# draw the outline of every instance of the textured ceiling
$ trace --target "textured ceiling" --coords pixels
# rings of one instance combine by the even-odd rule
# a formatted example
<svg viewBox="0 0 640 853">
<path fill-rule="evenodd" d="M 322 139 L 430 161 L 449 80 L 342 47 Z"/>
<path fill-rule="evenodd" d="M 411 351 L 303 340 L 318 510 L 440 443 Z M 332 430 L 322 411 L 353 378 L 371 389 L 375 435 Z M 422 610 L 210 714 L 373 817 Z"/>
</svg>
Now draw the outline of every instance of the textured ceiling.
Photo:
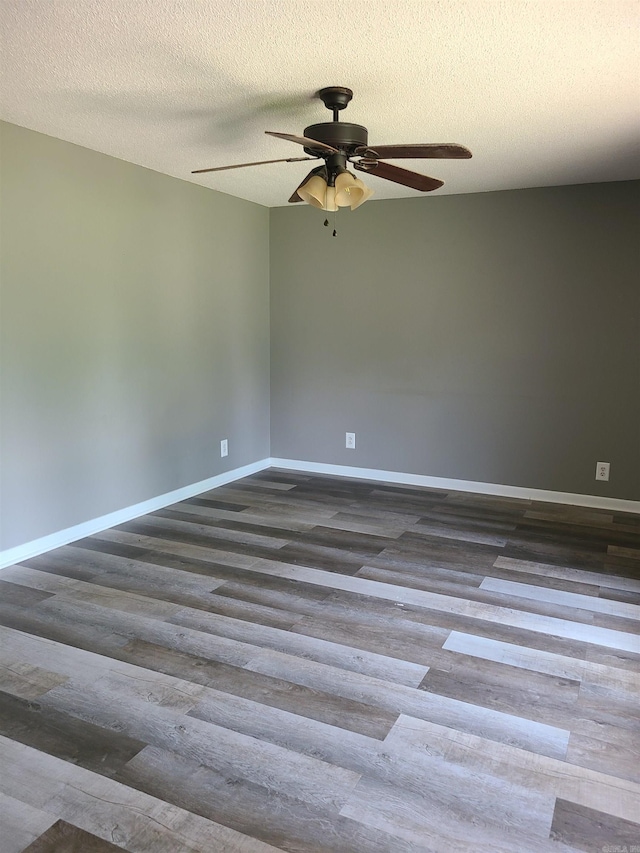
<svg viewBox="0 0 640 853">
<path fill-rule="evenodd" d="M 640 2 L 636 0 L 397 0 L 353 0 L 347 3 L 303 0 L 1 0 L 0 116 L 8 121 L 165 173 L 269 206 L 282 205 L 313 163 L 278 164 L 192 177 L 191 169 L 304 154 L 296 144 L 264 136 L 264 129 L 301 134 L 306 125 L 332 118 L 312 93 L 328 84 L 352 87 L 354 99 L 342 118 L 368 126 L 370 143 L 458 142 L 472 149 L 474 158 L 466 161 L 399 161 L 397 165 L 425 172 L 446 181 L 439 194 L 640 178 Z M 420 194 L 372 176 L 365 177 L 378 198 L 398 198 Z"/>
</svg>

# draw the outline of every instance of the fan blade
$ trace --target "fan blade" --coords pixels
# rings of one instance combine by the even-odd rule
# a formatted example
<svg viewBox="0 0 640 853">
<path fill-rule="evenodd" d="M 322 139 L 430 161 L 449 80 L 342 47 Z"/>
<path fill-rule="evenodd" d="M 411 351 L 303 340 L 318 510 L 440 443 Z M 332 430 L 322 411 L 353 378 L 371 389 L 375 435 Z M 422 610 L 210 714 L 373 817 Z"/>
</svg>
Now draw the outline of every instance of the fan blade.
<svg viewBox="0 0 640 853">
<path fill-rule="evenodd" d="M 468 159 L 472 157 L 471 151 L 464 146 L 456 144 L 410 144 L 406 145 L 396 145 L 368 146 L 369 150 L 374 150 L 380 159 L 418 159 L 427 158 L 450 159 Z"/>
<path fill-rule="evenodd" d="M 290 158 L 251 162 L 226 166 L 201 169 L 192 171 L 191 174 L 196 174 L 221 171 L 247 167 L 252 166 L 267 164 L 285 162 L 297 162 L 318 159 L 320 158 L 308 157 L 298 157 L 296 158 Z"/>
<path fill-rule="evenodd" d="M 318 149 L 330 153 L 338 153 L 338 150 L 326 144 L 307 137 L 275 132 L 265 131 L 266 134 L 269 135 L 297 143 L 306 147 Z"/>
<path fill-rule="evenodd" d="M 424 175 L 397 167 L 380 161 L 376 163 L 371 163 L 363 166 L 355 162 L 353 164 L 354 168 L 360 171 L 377 176 L 420 191 L 425 192 L 431 191 L 437 189 L 442 186 L 444 182 Z"/>
</svg>

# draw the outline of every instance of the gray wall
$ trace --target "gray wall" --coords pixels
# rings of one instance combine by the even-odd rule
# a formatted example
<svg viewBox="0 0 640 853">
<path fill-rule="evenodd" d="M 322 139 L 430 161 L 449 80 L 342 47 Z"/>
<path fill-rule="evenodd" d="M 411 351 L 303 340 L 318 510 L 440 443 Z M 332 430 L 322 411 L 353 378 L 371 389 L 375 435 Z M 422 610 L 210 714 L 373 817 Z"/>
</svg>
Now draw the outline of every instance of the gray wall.
<svg viewBox="0 0 640 853">
<path fill-rule="evenodd" d="M 306 207 L 267 209 L 0 122 L 1 184 L 0 547 L 9 548 L 269 456 L 269 273 L 271 277 L 271 455 L 276 456 L 640 500 L 640 261 L 638 245 L 639 182 L 375 202 L 337 216 L 339 238 L 321 225 L 325 215 Z M 611 483 L 597 485 L 593 478 L 596 460 L 612 462 Z M 343 449 L 346 430 L 357 432 L 357 451 Z M 220 460 L 219 440 L 230 438 L 230 457 Z"/>
<path fill-rule="evenodd" d="M 263 207 L 232 198 L 5 123 L 1 128 L 2 178 L 1 357 L 1 449 L 2 548 L 17 545 L 269 456 L 269 212 Z M 229 438 L 229 457 L 221 461 L 218 441 Z"/>
<path fill-rule="evenodd" d="M 302 206 L 271 210 L 271 456 L 640 500 L 640 182 L 619 183 L 371 202 L 356 211 L 338 213 L 338 238 L 322 225 L 324 213 Z M 611 482 L 595 483 L 595 462 L 611 462 Z M 357 432 L 357 450 L 345 450 L 345 431 Z"/>
</svg>

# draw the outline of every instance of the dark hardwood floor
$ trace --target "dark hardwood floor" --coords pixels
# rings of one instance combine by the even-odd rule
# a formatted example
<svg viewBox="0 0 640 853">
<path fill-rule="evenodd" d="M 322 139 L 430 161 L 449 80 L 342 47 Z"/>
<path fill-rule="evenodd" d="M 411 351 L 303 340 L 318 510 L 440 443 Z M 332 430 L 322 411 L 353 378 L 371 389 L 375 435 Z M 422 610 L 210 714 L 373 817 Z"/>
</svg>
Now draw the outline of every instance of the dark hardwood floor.
<svg viewBox="0 0 640 853">
<path fill-rule="evenodd" d="M 269 470 L 11 567 L 0 574 L 0 850 L 5 853 L 100 853 L 119 850 L 161 853 L 337 853 L 621 851 L 640 853 L 640 515 Z"/>
</svg>

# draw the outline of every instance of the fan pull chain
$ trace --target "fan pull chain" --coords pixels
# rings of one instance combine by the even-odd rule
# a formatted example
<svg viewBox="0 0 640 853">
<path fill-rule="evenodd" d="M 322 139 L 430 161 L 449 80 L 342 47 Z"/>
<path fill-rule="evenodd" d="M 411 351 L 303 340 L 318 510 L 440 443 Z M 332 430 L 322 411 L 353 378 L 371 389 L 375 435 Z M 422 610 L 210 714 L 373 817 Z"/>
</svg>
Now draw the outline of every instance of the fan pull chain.
<svg viewBox="0 0 640 853">
<path fill-rule="evenodd" d="M 336 222 L 335 223 L 336 216 L 336 212 L 334 212 L 333 221 L 333 226 L 334 224 L 332 235 L 333 237 L 337 237 Z M 328 218 L 326 218 L 323 223 L 325 227 L 328 227 L 330 223 Z"/>
</svg>

